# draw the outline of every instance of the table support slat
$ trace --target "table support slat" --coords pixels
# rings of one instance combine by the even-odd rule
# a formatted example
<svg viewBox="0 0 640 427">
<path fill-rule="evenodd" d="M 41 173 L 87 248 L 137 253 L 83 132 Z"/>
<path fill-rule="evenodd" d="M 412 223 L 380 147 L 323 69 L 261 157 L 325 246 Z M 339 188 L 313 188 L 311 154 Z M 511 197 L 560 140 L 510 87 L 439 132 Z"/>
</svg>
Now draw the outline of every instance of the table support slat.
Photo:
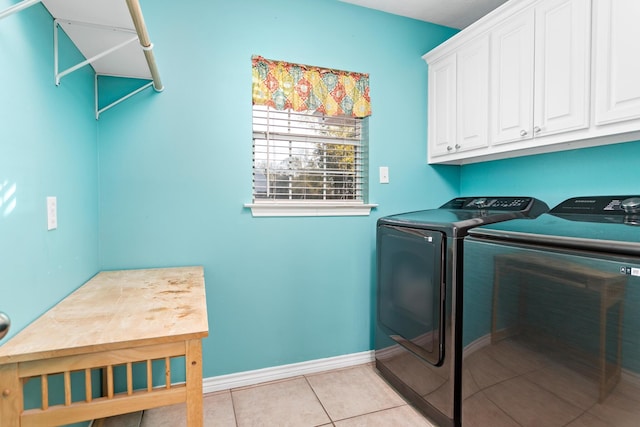
<svg viewBox="0 0 640 427">
<path fill-rule="evenodd" d="M 71 405 L 72 397 L 70 371 L 65 371 L 64 374 L 64 388 L 65 402 L 65 406 L 67 406 Z"/>
<path fill-rule="evenodd" d="M 92 378 L 91 369 L 85 369 L 85 396 L 86 402 L 90 403 L 91 402 L 93 397 L 92 382 Z"/>
<path fill-rule="evenodd" d="M 152 364 L 152 360 L 147 360 L 147 391 L 152 391 L 153 387 L 153 375 Z"/>
<path fill-rule="evenodd" d="M 127 388 L 127 395 L 131 395 L 133 391 L 133 384 L 132 363 L 128 362 L 126 365 Z"/>
<path fill-rule="evenodd" d="M 171 389 L 171 360 L 168 356 L 165 359 L 165 385 L 167 389 Z"/>
<path fill-rule="evenodd" d="M 43 410 L 47 410 L 49 406 L 48 380 L 48 375 L 45 374 L 41 376 L 41 388 L 42 408 Z"/>
</svg>

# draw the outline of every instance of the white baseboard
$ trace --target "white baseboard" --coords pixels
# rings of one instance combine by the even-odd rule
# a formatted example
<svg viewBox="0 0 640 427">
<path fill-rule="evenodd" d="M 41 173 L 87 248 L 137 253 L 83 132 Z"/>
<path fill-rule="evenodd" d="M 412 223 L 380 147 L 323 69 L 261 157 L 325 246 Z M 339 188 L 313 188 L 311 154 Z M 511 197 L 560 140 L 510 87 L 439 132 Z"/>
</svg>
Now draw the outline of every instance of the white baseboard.
<svg viewBox="0 0 640 427">
<path fill-rule="evenodd" d="M 203 379 L 203 392 L 208 393 L 267 382 L 287 378 L 342 368 L 369 363 L 374 361 L 374 350 L 363 352 L 290 364 L 237 373 L 211 377 Z"/>
</svg>

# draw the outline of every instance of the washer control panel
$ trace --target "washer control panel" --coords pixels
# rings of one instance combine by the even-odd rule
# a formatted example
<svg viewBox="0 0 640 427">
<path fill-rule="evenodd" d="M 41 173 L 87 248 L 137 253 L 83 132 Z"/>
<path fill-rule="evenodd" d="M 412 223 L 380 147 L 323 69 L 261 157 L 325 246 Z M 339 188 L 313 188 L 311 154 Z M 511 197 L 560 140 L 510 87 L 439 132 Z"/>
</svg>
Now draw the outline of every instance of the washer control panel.
<svg viewBox="0 0 640 427">
<path fill-rule="evenodd" d="M 640 195 L 623 195 L 621 196 L 604 196 L 576 197 L 568 199 L 564 201 L 548 212 L 554 216 L 573 221 L 604 223 L 619 223 L 636 226 L 640 226 Z"/>
<path fill-rule="evenodd" d="M 452 200 L 441 206 L 441 209 L 468 210 L 487 210 L 510 211 L 526 211 L 531 204 L 533 199 L 529 197 L 460 197 Z"/>
<path fill-rule="evenodd" d="M 640 196 L 635 195 L 627 195 L 625 196 L 607 196 L 577 197 L 568 199 L 553 208 L 549 213 L 556 214 L 572 214 L 595 215 L 627 215 L 640 213 Z"/>
</svg>

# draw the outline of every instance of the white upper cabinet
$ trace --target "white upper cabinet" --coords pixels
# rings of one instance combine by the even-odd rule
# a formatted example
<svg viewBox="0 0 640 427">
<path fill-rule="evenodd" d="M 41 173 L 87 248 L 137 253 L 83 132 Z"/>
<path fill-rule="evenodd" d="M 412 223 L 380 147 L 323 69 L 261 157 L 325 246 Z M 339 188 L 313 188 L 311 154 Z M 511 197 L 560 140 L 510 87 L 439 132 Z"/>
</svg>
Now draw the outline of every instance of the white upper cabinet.
<svg viewBox="0 0 640 427">
<path fill-rule="evenodd" d="M 544 136 L 556 133 L 585 128 L 589 127 L 590 83 L 590 48 L 591 26 L 590 2 L 586 0 L 547 0 L 535 6 L 535 92 L 533 130 L 534 135 Z"/>
<path fill-rule="evenodd" d="M 594 28 L 595 86 L 595 125 L 601 125 L 621 122 L 640 118 L 640 52 L 639 48 L 640 38 L 640 0 L 594 0 Z"/>
<path fill-rule="evenodd" d="M 492 143 L 497 144 L 531 138 L 533 115 L 533 95 L 534 83 L 533 79 L 534 49 L 534 15 L 533 10 L 526 10 L 498 26 L 491 32 L 492 48 L 491 74 L 492 78 L 492 95 L 491 99 L 492 115 Z M 489 97 L 485 102 L 489 108 Z"/>
<path fill-rule="evenodd" d="M 429 63 L 428 137 L 431 142 L 428 154 L 430 163 L 432 158 L 488 146 L 488 107 L 487 102 L 489 91 L 489 38 L 485 36 L 466 44 L 458 51 Z"/>
<path fill-rule="evenodd" d="M 457 119 L 456 144 L 454 148 L 459 151 L 473 150 L 479 148 L 488 146 L 489 122 L 489 109 L 487 103 L 489 95 L 489 38 L 487 34 L 468 43 L 457 52 Z"/>
<path fill-rule="evenodd" d="M 640 56 L 638 46 L 640 38 L 640 0 L 509 0 L 503 5 L 423 56 L 429 65 L 428 140 L 429 163 L 462 164 L 630 141 L 640 140 Z M 446 78 L 432 83 L 433 74 L 443 74 L 443 64 L 448 64 Z M 450 98 L 432 100 L 433 96 Z M 439 105 L 444 105 L 443 110 L 437 111 Z"/>
<path fill-rule="evenodd" d="M 492 101 L 493 121 L 492 143 L 497 144 L 534 138 L 588 127 L 589 121 L 590 5 L 587 0 L 545 0 L 509 19 L 492 32 L 492 79 L 494 88 Z"/>
<path fill-rule="evenodd" d="M 452 151 L 456 143 L 456 55 L 454 54 L 443 58 L 429 65 L 429 75 L 428 86 L 429 96 L 428 101 L 429 119 L 428 138 L 431 143 L 429 155 L 432 156 L 442 155 Z"/>
</svg>

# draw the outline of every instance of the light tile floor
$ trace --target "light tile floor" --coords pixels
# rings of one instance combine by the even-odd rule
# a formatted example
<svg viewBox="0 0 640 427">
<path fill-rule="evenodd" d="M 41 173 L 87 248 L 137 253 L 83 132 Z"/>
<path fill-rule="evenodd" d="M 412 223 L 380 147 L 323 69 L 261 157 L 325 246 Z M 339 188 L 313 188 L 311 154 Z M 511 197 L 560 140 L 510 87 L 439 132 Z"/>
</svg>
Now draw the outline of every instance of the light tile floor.
<svg viewBox="0 0 640 427">
<path fill-rule="evenodd" d="M 466 427 L 640 427 L 640 386 L 622 380 L 604 402 L 599 403 L 596 384 L 587 380 L 576 372 L 517 345 L 504 342 L 498 345 L 509 349 L 487 346 L 466 359 L 466 369 L 463 378 L 463 420 Z M 204 427 L 267 427 L 272 426 L 319 427 L 324 426 L 347 427 L 436 427 L 405 401 L 377 372 L 372 363 L 348 368 L 308 375 L 204 395 Z M 186 427 L 186 410 L 183 404 L 145 411 L 141 418 L 132 414 L 109 419 L 103 427 Z"/>
<path fill-rule="evenodd" d="M 399 396 L 376 372 L 371 363 L 348 368 L 297 377 L 204 395 L 204 426 L 209 427 L 284 427 L 288 426 L 303 427 L 328 426 L 343 427 L 435 427 L 431 423 Z M 184 403 L 155 409 L 143 412 L 140 427 L 186 427 L 186 409 Z M 110 418 L 104 427 L 138 427 L 134 417 L 123 417 Z"/>
</svg>

